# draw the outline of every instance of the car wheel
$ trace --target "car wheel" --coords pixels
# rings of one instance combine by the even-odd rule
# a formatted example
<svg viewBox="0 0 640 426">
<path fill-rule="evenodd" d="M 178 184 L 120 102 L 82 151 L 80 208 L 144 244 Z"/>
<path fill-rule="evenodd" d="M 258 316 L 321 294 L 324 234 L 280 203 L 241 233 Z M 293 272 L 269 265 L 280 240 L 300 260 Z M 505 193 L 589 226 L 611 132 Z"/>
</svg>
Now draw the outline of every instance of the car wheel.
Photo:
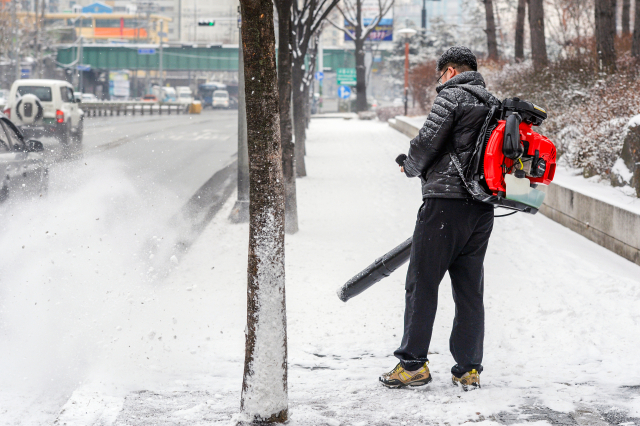
<svg viewBox="0 0 640 426">
<path fill-rule="evenodd" d="M 82 119 L 79 124 L 73 138 L 73 142 L 77 145 L 81 145 L 83 141 L 84 123 Z"/>
</svg>

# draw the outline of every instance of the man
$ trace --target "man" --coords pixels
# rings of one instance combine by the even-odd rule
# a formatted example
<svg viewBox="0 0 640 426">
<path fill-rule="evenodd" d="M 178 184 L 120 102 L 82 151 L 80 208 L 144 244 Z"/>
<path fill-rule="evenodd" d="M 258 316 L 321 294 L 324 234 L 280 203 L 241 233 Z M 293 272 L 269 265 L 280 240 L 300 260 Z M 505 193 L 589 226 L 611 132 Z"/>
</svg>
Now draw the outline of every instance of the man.
<svg viewBox="0 0 640 426">
<path fill-rule="evenodd" d="M 498 100 L 486 90 L 483 78 L 477 71 L 476 56 L 466 47 L 457 46 L 449 49 L 439 58 L 437 65 L 440 86 L 436 88 L 438 95 L 424 125 L 417 136 L 410 143 L 410 148 L 401 170 L 409 177 L 421 176 L 423 203 L 419 211 L 414 233 L 406 284 L 404 333 L 401 344 L 394 354 L 401 362 L 391 371 L 379 377 L 382 384 L 391 388 L 426 385 L 432 380 L 428 366 L 428 353 L 437 306 L 439 284 L 448 270 L 450 276 L 456 311 L 450 341 L 450 350 L 456 362 L 451 371 L 453 383 L 462 385 L 463 389 L 479 388 L 482 369 L 484 326 L 483 292 L 484 288 L 483 263 L 494 220 L 493 206 L 472 199 L 451 159 L 452 151 L 456 153 L 465 172 L 469 165 L 473 148 L 490 107 L 499 104 Z"/>
</svg>

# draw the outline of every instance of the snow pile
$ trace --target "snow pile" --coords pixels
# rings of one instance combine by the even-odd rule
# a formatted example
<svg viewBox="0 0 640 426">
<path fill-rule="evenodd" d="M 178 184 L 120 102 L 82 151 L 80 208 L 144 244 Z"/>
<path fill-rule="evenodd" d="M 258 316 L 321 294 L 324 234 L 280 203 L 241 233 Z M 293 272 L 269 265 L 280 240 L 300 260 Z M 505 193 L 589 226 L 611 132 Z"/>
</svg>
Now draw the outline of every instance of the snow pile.
<svg viewBox="0 0 640 426">
<path fill-rule="evenodd" d="M 57 165 L 51 169 L 51 189 L 48 197 L 31 200 L 12 200 L 0 206 L 3 219 L 0 227 L 0 381 L 3 385 L 0 395 L 0 418 L 6 410 L 21 419 L 20 406 L 4 392 L 23 392 L 28 395 L 68 394 L 79 384 L 94 376 L 105 376 L 120 384 L 134 385 L 145 375 L 139 364 L 148 364 L 154 353 L 172 350 L 172 342 L 179 333 L 172 330 L 178 318 L 154 307 L 155 292 L 163 287 L 162 280 L 176 265 L 168 258 L 183 255 L 176 244 L 180 241 L 180 229 L 175 227 L 175 195 L 158 189 L 152 195 L 137 188 L 149 187 L 148 183 L 131 182 L 117 163 L 88 158 L 82 161 Z M 180 346 L 180 359 L 190 351 Z M 173 368 L 178 371 L 180 366 L 172 360 Z"/>
<path fill-rule="evenodd" d="M 266 419 L 287 409 L 287 389 L 283 379 L 286 375 L 286 321 L 284 291 L 285 277 L 283 248 L 277 237 L 283 230 L 284 223 L 277 223 L 275 211 L 271 210 L 262 213 L 257 222 L 265 226 L 255 231 L 255 252 L 250 253 L 257 269 L 253 285 L 258 285 L 259 289 L 252 295 L 255 302 L 254 320 L 255 330 L 246 329 L 247 340 L 254 339 L 255 345 L 245 378 L 245 386 L 242 397 L 243 403 L 243 412 L 249 421 L 254 418 Z M 250 269 L 255 265 L 250 264 Z"/>
</svg>

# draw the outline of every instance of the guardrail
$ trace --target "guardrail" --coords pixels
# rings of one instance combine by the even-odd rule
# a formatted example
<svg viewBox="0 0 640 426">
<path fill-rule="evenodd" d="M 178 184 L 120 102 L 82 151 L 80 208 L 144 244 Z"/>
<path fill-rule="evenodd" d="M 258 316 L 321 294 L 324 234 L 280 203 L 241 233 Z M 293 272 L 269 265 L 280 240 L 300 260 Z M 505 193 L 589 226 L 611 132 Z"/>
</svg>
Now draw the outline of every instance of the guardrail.
<svg viewBox="0 0 640 426">
<path fill-rule="evenodd" d="M 152 115 L 155 113 L 159 115 L 165 114 L 170 115 L 172 111 L 177 114 L 188 113 L 188 104 L 173 102 L 165 102 L 161 103 L 157 102 L 127 101 L 103 101 L 101 102 L 84 102 L 80 104 L 80 108 L 85 112 L 85 117 L 90 117 L 130 115 L 134 115 L 138 114 L 143 115 L 147 114 Z"/>
</svg>

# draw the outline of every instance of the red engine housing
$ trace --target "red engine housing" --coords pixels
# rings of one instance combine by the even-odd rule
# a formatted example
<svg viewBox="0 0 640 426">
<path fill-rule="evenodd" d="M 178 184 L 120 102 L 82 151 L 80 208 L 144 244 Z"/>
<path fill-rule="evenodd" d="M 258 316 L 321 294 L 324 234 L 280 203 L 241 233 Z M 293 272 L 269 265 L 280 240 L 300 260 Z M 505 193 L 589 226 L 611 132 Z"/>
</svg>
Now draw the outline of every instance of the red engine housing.
<svg viewBox="0 0 640 426">
<path fill-rule="evenodd" d="M 489 190 L 495 195 L 506 192 L 506 186 L 504 177 L 505 171 L 512 168 L 514 161 L 504 156 L 503 151 L 503 144 L 506 120 L 499 120 L 498 125 L 491 134 L 486 146 L 483 162 L 484 170 L 484 179 Z M 537 149 L 538 153 L 538 157 L 544 159 L 546 163 L 546 169 L 542 177 L 537 177 L 525 176 L 533 183 L 541 183 L 546 185 L 550 184 L 554 177 L 556 168 L 556 149 L 553 143 L 547 138 L 532 130 L 532 125 L 522 122 L 519 127 L 520 140 L 525 149 L 522 159 L 525 162 L 534 157 Z"/>
</svg>

